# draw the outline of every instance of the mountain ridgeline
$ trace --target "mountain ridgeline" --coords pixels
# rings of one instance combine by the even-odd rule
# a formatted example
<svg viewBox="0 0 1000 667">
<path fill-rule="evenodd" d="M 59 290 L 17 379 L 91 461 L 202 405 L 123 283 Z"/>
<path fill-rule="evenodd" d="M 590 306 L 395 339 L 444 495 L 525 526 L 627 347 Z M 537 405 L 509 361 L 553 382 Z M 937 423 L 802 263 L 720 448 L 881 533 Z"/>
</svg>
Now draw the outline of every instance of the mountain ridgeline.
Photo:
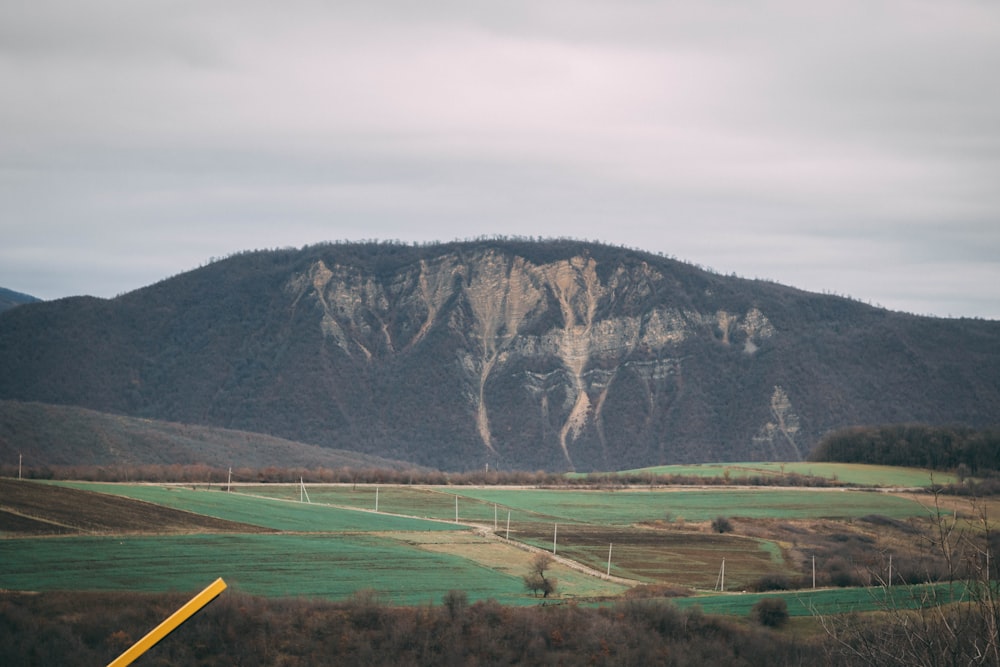
<svg viewBox="0 0 1000 667">
<path fill-rule="evenodd" d="M 35 297 L 0 287 L 0 312 L 27 303 L 34 303 L 40 301 Z"/>
<path fill-rule="evenodd" d="M 851 425 L 908 422 L 992 427 L 1000 414 L 1000 322 L 928 318 L 888 311 L 840 297 L 814 294 L 764 281 L 721 276 L 681 262 L 632 250 L 574 241 L 476 241 L 415 247 L 391 243 L 333 244 L 239 254 L 110 300 L 80 297 L 20 306 L 0 314 L 0 399 L 74 405 L 106 412 L 244 430 L 443 469 L 604 470 L 683 462 L 803 459 L 826 431 Z"/>
</svg>

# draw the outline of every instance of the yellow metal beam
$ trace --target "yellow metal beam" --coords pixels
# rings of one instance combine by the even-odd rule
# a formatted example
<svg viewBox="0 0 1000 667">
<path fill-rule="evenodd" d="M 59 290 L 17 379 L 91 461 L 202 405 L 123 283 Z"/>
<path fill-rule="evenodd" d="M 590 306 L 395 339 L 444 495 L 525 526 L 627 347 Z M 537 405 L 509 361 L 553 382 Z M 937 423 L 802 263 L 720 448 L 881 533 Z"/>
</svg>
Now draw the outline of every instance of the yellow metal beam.
<svg viewBox="0 0 1000 667">
<path fill-rule="evenodd" d="M 124 667 L 130 664 L 147 651 L 159 641 L 220 594 L 227 586 L 223 579 L 219 578 L 189 601 L 108 665 L 108 667 Z"/>
</svg>

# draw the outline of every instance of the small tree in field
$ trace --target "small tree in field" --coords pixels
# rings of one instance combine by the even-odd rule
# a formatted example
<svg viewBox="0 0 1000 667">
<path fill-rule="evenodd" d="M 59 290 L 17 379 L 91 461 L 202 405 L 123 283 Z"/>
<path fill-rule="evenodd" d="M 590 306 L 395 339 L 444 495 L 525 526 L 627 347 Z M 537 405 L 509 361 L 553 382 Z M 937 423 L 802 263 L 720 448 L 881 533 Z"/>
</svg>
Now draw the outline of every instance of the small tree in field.
<svg viewBox="0 0 1000 667">
<path fill-rule="evenodd" d="M 523 577 L 524 584 L 526 589 L 532 591 L 536 596 L 540 591 L 544 597 L 547 597 L 556 590 L 557 579 L 550 577 L 546 577 L 546 573 L 550 567 L 553 561 L 552 557 L 545 553 L 540 553 L 532 559 L 530 572 Z"/>
</svg>

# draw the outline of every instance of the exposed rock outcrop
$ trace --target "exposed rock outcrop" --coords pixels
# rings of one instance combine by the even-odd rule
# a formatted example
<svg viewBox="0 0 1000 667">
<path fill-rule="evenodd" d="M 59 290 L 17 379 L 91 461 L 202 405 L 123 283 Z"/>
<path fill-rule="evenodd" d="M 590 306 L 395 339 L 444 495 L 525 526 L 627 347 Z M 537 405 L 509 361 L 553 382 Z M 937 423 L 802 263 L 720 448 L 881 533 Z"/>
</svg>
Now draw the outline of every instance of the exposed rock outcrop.
<svg viewBox="0 0 1000 667">
<path fill-rule="evenodd" d="M 691 336 L 704 335 L 707 328 L 715 327 L 724 345 L 731 346 L 735 333 L 742 332 L 744 351 L 753 355 L 762 341 L 778 334 L 759 307 L 740 314 L 720 310 L 713 314 L 659 307 L 631 314 L 633 307 L 651 294 L 664 277 L 643 261 L 631 267 L 618 266 L 602 281 L 595 258 L 583 255 L 537 265 L 522 257 L 487 249 L 479 253 L 449 253 L 408 266 L 378 283 L 351 266 L 327 265 L 322 259 L 289 278 L 285 287 L 295 305 L 310 299 L 317 307 L 319 329 L 347 354 L 372 362 L 374 355 L 389 356 L 412 351 L 435 326 L 447 327 L 459 345 L 455 350 L 471 418 L 487 454 L 499 455 L 490 419 L 488 384 L 492 376 L 513 367 L 531 368 L 520 373 L 523 390 L 535 400 L 542 420 L 548 423 L 566 466 L 574 469 L 574 443 L 587 431 L 595 433 L 605 456 L 612 458 L 602 414 L 617 377 L 625 372 L 637 379 L 643 390 L 642 402 L 650 415 L 660 407 L 663 382 L 683 373 L 683 361 L 673 350 Z"/>
</svg>

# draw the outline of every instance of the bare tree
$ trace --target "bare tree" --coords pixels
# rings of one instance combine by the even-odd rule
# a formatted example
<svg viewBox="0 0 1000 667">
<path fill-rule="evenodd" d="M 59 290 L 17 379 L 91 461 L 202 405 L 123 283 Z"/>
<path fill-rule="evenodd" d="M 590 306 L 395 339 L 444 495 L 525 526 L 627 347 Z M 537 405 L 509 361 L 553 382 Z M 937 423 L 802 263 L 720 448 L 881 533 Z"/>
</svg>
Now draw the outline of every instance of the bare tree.
<svg viewBox="0 0 1000 667">
<path fill-rule="evenodd" d="M 539 553 L 532 559 L 530 572 L 523 577 L 525 588 L 531 591 L 536 595 L 541 592 L 543 597 L 547 597 L 556 590 L 557 580 L 552 577 L 546 577 L 546 573 L 553 563 L 553 559 L 549 554 L 543 553 Z"/>
</svg>

